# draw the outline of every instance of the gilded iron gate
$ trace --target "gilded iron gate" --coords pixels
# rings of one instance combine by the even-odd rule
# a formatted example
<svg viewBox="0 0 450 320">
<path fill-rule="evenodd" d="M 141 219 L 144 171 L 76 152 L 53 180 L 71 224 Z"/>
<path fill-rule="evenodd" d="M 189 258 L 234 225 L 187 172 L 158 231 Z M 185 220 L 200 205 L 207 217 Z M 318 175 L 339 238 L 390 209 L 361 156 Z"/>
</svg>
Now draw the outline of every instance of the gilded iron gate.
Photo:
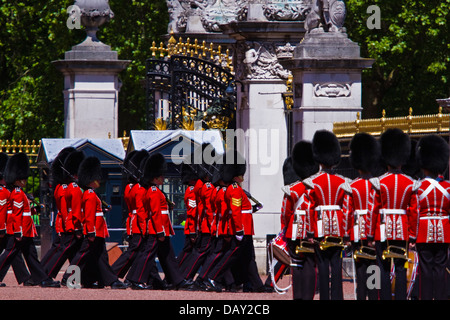
<svg viewBox="0 0 450 320">
<path fill-rule="evenodd" d="M 219 129 L 223 130 L 235 127 L 236 91 L 233 71 L 228 50 L 222 54 L 220 46 L 215 50 L 212 43 L 208 47 L 204 41 L 201 45 L 196 41 L 191 44 L 189 39 L 184 43 L 181 38 L 177 43 L 172 34 L 166 48 L 161 42 L 160 47 L 152 46 L 152 57 L 146 60 L 146 92 L 147 114 L 147 129 L 178 129 L 193 130 L 195 125 L 201 125 L 203 129 Z"/>
</svg>

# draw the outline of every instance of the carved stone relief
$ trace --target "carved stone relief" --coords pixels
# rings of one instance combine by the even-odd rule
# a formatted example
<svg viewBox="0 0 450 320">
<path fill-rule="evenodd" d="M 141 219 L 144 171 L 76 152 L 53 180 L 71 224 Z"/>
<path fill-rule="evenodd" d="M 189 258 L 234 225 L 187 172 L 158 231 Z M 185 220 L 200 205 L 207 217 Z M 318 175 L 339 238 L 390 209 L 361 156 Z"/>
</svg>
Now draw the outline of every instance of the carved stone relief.
<svg viewBox="0 0 450 320">
<path fill-rule="evenodd" d="M 326 97 L 330 98 L 341 97 L 347 97 L 351 95 L 351 84 L 347 83 L 343 84 L 339 83 L 324 83 L 320 84 L 315 84 L 313 90 L 315 98 L 316 97 Z"/>
</svg>

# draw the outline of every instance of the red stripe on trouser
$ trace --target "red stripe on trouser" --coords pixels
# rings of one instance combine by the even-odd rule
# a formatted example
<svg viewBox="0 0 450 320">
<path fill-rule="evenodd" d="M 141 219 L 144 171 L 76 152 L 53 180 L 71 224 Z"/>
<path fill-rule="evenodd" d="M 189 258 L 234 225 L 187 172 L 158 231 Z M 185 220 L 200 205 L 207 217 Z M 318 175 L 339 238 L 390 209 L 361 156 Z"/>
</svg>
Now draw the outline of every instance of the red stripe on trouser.
<svg viewBox="0 0 450 320">
<path fill-rule="evenodd" d="M 72 246 L 73 238 L 70 243 L 63 252 L 60 256 L 60 257 L 55 263 L 50 270 L 49 275 L 53 272 L 53 270 L 56 266 L 60 260 L 64 255 L 64 253 L 70 248 L 71 244 Z"/>
<path fill-rule="evenodd" d="M 192 265 L 190 271 L 189 269 L 188 275 L 190 275 L 193 269 L 197 262 L 202 256 L 206 254 L 207 250 L 206 248 L 205 251 L 198 256 L 198 257 Z M 210 245 L 211 239 L 209 239 L 207 244 L 206 247 L 207 249 Z"/>
<path fill-rule="evenodd" d="M 142 275 L 148 262 L 148 260 L 150 256 L 153 251 L 154 246 L 155 248 L 156 242 L 157 240 L 155 239 L 154 243 L 146 259 L 144 264 L 140 275 L 138 280 L 140 283 L 140 281 L 142 277 Z"/>
<path fill-rule="evenodd" d="M 217 258 L 221 256 L 221 253 L 218 253 L 213 260 L 210 265 L 200 277 L 202 279 L 204 279 L 209 272 L 210 270 Z"/>
<path fill-rule="evenodd" d="M 14 241 L 14 244 L 10 252 L 4 261 L 5 262 L 1 265 L 0 269 L 2 269 L 4 265 L 4 264 L 8 259 L 8 258 L 14 250 L 16 244 Z M 2 279 L 0 279 L 0 280 L 4 280 Z"/>
<path fill-rule="evenodd" d="M 239 248 L 237 247 L 236 247 L 229 256 L 226 260 L 222 266 L 212 278 L 213 279 L 215 279 L 219 273 L 222 269 L 223 265 L 225 265 L 233 255 L 236 251 Z"/>
</svg>

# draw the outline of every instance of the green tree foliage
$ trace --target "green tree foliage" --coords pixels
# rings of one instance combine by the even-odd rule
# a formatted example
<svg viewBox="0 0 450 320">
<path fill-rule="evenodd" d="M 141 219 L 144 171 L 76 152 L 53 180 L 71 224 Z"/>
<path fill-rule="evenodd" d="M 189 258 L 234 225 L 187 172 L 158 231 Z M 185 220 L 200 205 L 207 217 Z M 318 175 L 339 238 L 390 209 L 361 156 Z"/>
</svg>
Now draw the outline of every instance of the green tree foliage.
<svg viewBox="0 0 450 320">
<path fill-rule="evenodd" d="M 347 11 L 346 26 L 350 38 L 361 46 L 361 56 L 376 59 L 373 68 L 363 72 L 363 103 L 364 109 L 363 118 L 380 117 L 382 109 L 386 110 L 387 116 L 404 116 L 408 114 L 408 108 L 413 108 L 414 114 L 424 114 L 437 113 L 438 107 L 435 99 L 449 97 L 450 79 L 450 43 L 449 22 L 450 0 L 346 0 Z M 367 13 L 367 8 L 371 5 L 377 5 L 380 9 L 381 29 L 369 29 L 366 22 L 373 12 Z"/>
<path fill-rule="evenodd" d="M 0 139 L 33 139 L 38 140 L 44 137 L 64 137 L 64 126 L 63 75 L 50 62 L 64 58 L 64 53 L 83 40 L 87 36 L 84 30 L 67 29 L 67 8 L 75 2 L 72 0 L 20 1 L 0 0 L 0 75 Z M 110 0 L 109 4 L 116 16 L 101 28 L 97 34 L 100 40 L 109 45 L 118 52 L 120 59 L 132 61 L 126 70 L 121 73 L 122 86 L 120 94 L 120 121 L 119 125 L 122 130 L 143 129 L 145 114 L 144 110 L 145 98 L 142 80 L 144 76 L 145 60 L 150 54 L 149 49 L 153 40 L 159 41 L 161 35 L 167 33 L 168 15 L 165 0 L 149 1 L 130 1 Z"/>
</svg>

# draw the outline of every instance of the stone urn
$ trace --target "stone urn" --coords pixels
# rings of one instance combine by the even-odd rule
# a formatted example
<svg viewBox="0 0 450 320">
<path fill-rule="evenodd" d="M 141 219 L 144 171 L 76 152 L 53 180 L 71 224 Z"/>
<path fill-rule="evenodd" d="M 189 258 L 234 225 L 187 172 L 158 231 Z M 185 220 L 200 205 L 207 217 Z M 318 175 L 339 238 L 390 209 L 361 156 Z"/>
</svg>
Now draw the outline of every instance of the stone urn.
<svg viewBox="0 0 450 320">
<path fill-rule="evenodd" d="M 85 41 L 96 42 L 100 42 L 97 37 L 96 34 L 100 26 L 107 22 L 114 17 L 114 12 L 110 9 L 108 0 L 76 0 L 74 4 L 79 7 L 80 11 L 80 23 L 86 28 L 87 38 Z"/>
</svg>

